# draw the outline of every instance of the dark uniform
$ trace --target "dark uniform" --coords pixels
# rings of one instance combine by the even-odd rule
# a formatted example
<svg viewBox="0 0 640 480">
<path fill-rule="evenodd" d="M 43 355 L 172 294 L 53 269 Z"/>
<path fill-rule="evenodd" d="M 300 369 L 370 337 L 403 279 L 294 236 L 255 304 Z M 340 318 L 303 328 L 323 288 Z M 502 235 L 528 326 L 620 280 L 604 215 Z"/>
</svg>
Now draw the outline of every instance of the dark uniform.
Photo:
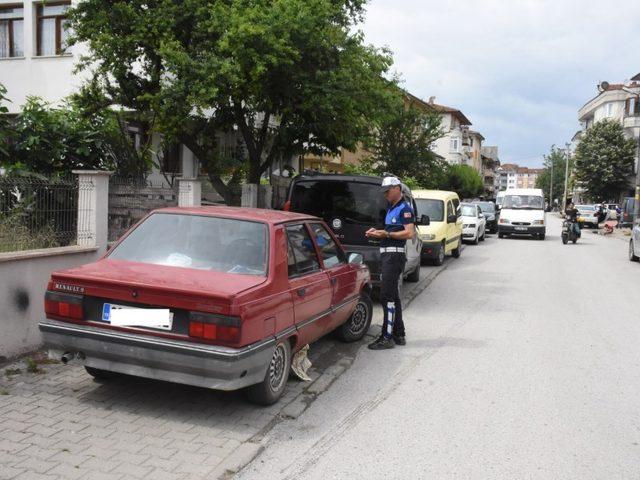
<svg viewBox="0 0 640 480">
<path fill-rule="evenodd" d="M 400 337 L 405 337 L 405 330 L 402 318 L 402 308 L 399 289 L 399 282 L 404 270 L 406 261 L 405 245 L 407 241 L 389 238 L 383 238 L 380 243 L 381 253 L 381 278 L 380 297 L 384 312 L 384 320 L 382 333 L 385 338 Z M 389 232 L 396 232 L 404 230 L 404 225 L 415 223 L 415 217 L 413 209 L 403 196 L 395 205 L 388 208 L 385 219 L 385 230 Z"/>
</svg>

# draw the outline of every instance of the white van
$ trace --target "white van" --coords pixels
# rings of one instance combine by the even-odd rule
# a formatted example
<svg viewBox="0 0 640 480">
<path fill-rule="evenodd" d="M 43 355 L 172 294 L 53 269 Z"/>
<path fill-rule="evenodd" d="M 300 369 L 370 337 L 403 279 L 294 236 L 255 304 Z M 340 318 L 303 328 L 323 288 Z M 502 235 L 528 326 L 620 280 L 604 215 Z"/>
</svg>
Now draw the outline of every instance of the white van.
<svg viewBox="0 0 640 480">
<path fill-rule="evenodd" d="M 498 234 L 500 239 L 513 234 L 522 235 L 530 235 L 543 241 L 546 234 L 546 215 L 544 209 L 544 196 L 541 189 L 511 189 L 506 191 L 501 207 L 498 228 Z"/>
<path fill-rule="evenodd" d="M 495 202 L 497 206 L 501 207 L 503 202 L 506 191 L 501 191 L 497 193 Z"/>
</svg>

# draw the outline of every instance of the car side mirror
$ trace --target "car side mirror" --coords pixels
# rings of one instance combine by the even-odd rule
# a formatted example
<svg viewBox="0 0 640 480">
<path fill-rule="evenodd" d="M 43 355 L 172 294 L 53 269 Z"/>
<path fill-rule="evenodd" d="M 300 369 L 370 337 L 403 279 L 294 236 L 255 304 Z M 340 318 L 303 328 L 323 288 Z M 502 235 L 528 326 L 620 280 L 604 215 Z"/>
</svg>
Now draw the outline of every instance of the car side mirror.
<svg viewBox="0 0 640 480">
<path fill-rule="evenodd" d="M 364 264 L 364 259 L 362 254 L 353 252 L 349 252 L 351 253 L 348 253 L 348 263 L 351 264 L 360 265 Z"/>
<path fill-rule="evenodd" d="M 483 213 L 479 213 L 478 216 L 478 218 L 485 218 L 485 215 Z"/>
<path fill-rule="evenodd" d="M 447 223 L 456 223 L 458 216 L 454 214 L 447 216 Z"/>
<path fill-rule="evenodd" d="M 417 224 L 421 226 L 426 226 L 430 225 L 430 218 L 426 215 L 422 214 Z"/>
</svg>

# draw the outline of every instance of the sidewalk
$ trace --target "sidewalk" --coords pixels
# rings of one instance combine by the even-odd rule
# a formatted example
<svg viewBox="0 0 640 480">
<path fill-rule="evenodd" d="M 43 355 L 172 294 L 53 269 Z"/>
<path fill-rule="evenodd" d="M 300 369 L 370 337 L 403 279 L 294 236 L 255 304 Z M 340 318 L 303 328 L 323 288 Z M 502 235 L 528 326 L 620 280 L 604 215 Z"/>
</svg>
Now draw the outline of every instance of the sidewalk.
<svg viewBox="0 0 640 480">
<path fill-rule="evenodd" d="M 277 404 L 266 408 L 248 404 L 241 392 L 220 392 L 181 385 L 123 376 L 99 384 L 88 375 L 81 364 L 39 363 L 22 360 L 6 366 L 0 372 L 0 479 L 40 478 L 49 480 L 86 478 L 95 479 L 203 479 L 228 478 L 253 459 L 261 449 L 259 441 L 282 418 L 296 418 L 352 364 L 360 348 L 368 343 L 369 338 L 354 344 L 344 344 L 328 336 L 311 345 L 310 353 L 312 382 L 306 383 L 290 378 L 285 396 Z M 445 269 L 450 260 L 442 267 L 423 267 L 421 281 L 415 284 L 404 283 L 404 298 L 407 305 Z M 378 306 L 374 312 L 373 327 L 368 335 L 377 334 L 381 325 L 381 310 Z"/>
</svg>

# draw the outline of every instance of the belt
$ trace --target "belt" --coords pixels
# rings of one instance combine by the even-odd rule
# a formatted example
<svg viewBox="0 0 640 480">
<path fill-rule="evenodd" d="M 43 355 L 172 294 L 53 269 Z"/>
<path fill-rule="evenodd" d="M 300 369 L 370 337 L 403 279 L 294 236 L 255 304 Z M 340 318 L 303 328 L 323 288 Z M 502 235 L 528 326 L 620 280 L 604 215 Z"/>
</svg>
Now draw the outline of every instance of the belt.
<svg viewBox="0 0 640 480">
<path fill-rule="evenodd" d="M 380 253 L 405 253 L 405 247 L 381 247 L 380 249 Z"/>
</svg>

